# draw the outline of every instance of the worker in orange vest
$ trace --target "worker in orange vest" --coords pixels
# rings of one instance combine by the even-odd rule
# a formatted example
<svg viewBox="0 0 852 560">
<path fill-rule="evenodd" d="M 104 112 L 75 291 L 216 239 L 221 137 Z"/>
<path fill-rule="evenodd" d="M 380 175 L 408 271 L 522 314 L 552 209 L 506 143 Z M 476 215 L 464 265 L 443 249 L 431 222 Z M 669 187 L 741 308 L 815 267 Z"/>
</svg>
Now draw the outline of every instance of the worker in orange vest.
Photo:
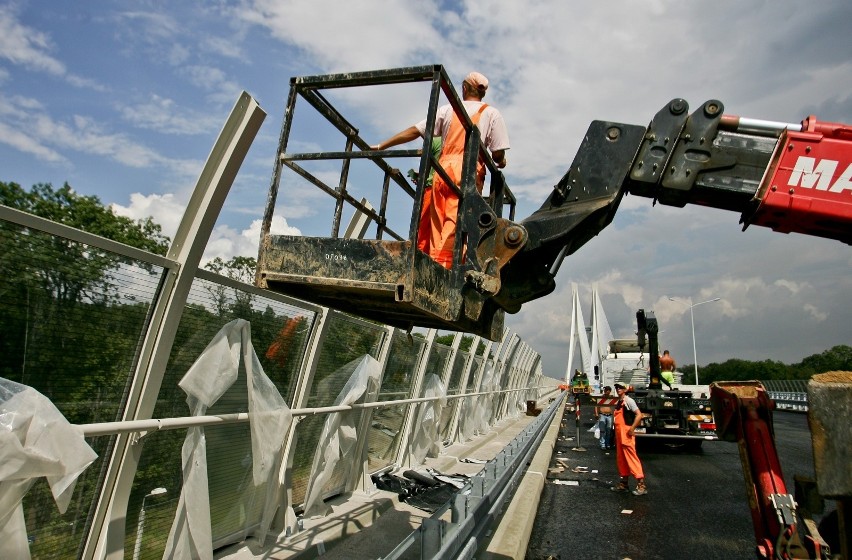
<svg viewBox="0 0 852 560">
<path fill-rule="evenodd" d="M 459 198 L 453 187 L 447 184 L 439 174 L 435 174 L 432 186 L 424 192 L 418 235 L 418 248 L 427 253 L 437 262 L 446 268 L 451 268 L 458 210 Z M 497 109 L 482 102 L 488 87 L 488 79 L 479 72 L 470 72 L 462 83 L 463 104 L 473 124 L 478 127 L 483 144 L 489 150 L 496 165 L 501 169 L 507 164 L 506 151 L 509 147 L 508 133 L 502 116 Z M 457 186 L 460 182 L 466 134 L 464 127 L 450 104 L 438 107 L 433 134 L 443 139 L 439 163 Z M 400 132 L 371 148 L 382 150 L 426 136 L 426 119 Z M 484 185 L 485 165 L 481 160 L 477 167 L 477 188 L 481 194 Z"/>
<path fill-rule="evenodd" d="M 614 386 L 619 399 L 616 404 L 613 417 L 615 427 L 617 464 L 620 477 L 619 483 L 610 489 L 617 492 L 629 492 L 628 477 L 632 474 L 636 480 L 636 487 L 632 493 L 637 496 L 647 494 L 643 468 L 636 451 L 636 443 L 635 430 L 640 424 L 642 417 L 642 413 L 633 399 L 627 395 L 627 387 L 617 382 Z"/>
</svg>

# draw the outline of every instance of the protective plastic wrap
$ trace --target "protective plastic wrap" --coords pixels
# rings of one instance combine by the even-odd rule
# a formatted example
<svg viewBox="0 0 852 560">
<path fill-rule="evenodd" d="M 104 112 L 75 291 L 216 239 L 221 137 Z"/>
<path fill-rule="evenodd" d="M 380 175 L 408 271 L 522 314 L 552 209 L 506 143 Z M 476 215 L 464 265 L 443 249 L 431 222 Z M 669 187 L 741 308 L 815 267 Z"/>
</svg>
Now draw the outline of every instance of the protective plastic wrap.
<svg viewBox="0 0 852 560">
<path fill-rule="evenodd" d="M 474 412 L 476 419 L 476 432 L 480 434 L 487 432 L 493 420 L 494 407 L 494 403 L 496 396 L 491 392 L 496 390 L 497 384 L 494 371 L 494 366 L 492 362 L 488 362 L 480 385 L 479 392 L 488 393 L 477 396 L 477 403 Z"/>
<path fill-rule="evenodd" d="M 427 457 L 437 457 L 440 451 L 439 431 L 442 410 L 446 403 L 446 389 L 438 376 L 433 374 L 427 380 L 423 397 L 443 397 L 437 400 L 420 403 L 415 421 L 413 434 L 410 447 L 410 452 L 414 465 L 421 465 Z"/>
<path fill-rule="evenodd" d="M 192 416 L 202 416 L 238 378 L 240 359 L 242 355 L 247 380 L 252 448 L 253 483 L 256 487 L 266 482 L 275 483 L 281 450 L 292 421 L 290 410 L 274 385 L 266 375 L 253 348 L 249 322 L 239 319 L 226 324 L 218 333 L 180 381 L 179 385 L 187 394 L 187 400 Z M 205 435 L 203 427 L 191 427 L 188 431 L 182 450 L 183 484 L 178 507 L 165 549 L 164 558 L 187 559 L 213 559 Z M 267 493 L 263 519 L 257 533 L 258 540 L 263 541 L 277 506 L 274 502 L 274 493 Z"/>
<path fill-rule="evenodd" d="M 348 461 L 342 468 L 349 473 L 358 459 L 352 451 L 357 442 L 358 437 L 355 424 L 361 413 L 360 411 L 334 412 L 327 415 L 318 443 L 312 466 L 304 507 L 304 517 L 324 516 L 331 511 L 322 499 L 323 491 L 331 478 L 337 465 L 342 461 Z M 374 391 L 379 385 L 381 370 L 381 364 L 369 355 L 365 355 L 345 365 L 328 379 L 339 379 L 339 372 L 353 371 L 334 402 L 334 406 L 349 405 L 356 403 L 371 387 Z"/>
<path fill-rule="evenodd" d="M 69 423 L 48 398 L 30 387 L 0 378 L 0 558 L 30 559 L 22 502 L 23 497 L 38 477 L 46 477 L 59 510 L 63 514 L 69 505 L 78 476 L 96 459 L 97 455 L 86 442 L 81 431 Z"/>
<path fill-rule="evenodd" d="M 460 406 L 461 414 L 459 422 L 459 426 L 460 442 L 465 442 L 469 441 L 474 437 L 477 423 L 476 420 L 475 410 L 477 401 L 477 397 L 464 397 Z"/>
</svg>

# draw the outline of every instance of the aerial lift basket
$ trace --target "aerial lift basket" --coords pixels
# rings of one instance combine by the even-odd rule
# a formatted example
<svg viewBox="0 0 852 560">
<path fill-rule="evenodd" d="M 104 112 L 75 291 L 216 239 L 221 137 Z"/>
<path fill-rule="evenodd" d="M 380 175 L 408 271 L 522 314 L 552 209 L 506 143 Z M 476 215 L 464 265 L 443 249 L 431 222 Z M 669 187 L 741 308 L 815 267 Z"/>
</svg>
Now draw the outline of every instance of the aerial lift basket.
<svg viewBox="0 0 852 560">
<path fill-rule="evenodd" d="M 482 147 L 477 129 L 472 125 L 442 66 L 437 65 L 377 71 L 292 78 L 262 228 L 256 283 L 261 287 L 405 329 L 415 326 L 465 331 L 496 340 L 502 335 L 504 311 L 490 298 L 499 290 L 499 269 L 525 241 L 525 231 L 512 225 L 515 199 L 490 157 Z M 453 265 L 447 270 L 417 248 L 417 235 L 426 180 L 431 171 L 450 180 L 430 150 L 432 138 L 425 138 L 418 149 L 375 150 L 359 135 L 359 130 L 333 107 L 324 91 L 367 86 L 390 86 L 415 82 L 431 82 L 426 129 L 432 131 L 442 91 L 468 130 L 462 179 L 458 189 L 460 200 Z M 330 237 L 275 235 L 270 232 L 283 174 L 292 172 L 334 199 Z M 287 149 L 294 127 L 297 99 L 307 103 L 343 136 L 344 149 L 336 152 L 289 153 Z M 377 200 L 357 199 L 349 190 L 352 160 L 367 160 L 378 168 L 384 179 Z M 405 235 L 394 231 L 386 217 L 391 209 L 388 202 L 392 187 L 411 199 L 409 230 Z M 340 161 L 340 175 L 336 187 L 304 168 L 303 163 L 325 160 Z M 474 175 L 478 158 L 485 162 L 491 177 L 487 199 L 477 192 Z M 400 158 L 420 158 L 415 183 L 389 163 Z M 340 233 L 344 212 L 353 216 L 348 229 Z M 375 226 L 374 238 L 362 238 L 371 226 Z M 509 220 L 501 218 L 505 206 L 509 206 Z"/>
</svg>

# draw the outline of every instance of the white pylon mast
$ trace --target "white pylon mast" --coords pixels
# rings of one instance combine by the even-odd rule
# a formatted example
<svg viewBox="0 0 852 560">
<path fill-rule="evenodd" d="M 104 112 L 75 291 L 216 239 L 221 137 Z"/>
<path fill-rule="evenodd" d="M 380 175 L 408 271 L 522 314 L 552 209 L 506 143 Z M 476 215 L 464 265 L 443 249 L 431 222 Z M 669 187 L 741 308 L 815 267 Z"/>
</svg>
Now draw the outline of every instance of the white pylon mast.
<svg viewBox="0 0 852 560">
<path fill-rule="evenodd" d="M 598 371 L 602 376 L 600 365 L 605 358 L 608 352 L 608 344 L 613 338 L 610 326 L 603 310 L 602 304 L 597 289 L 597 285 L 593 283 L 592 290 L 592 308 L 591 313 L 592 333 L 591 356 L 591 368 L 593 373 L 595 366 L 598 366 Z M 600 391 L 600 376 L 597 380 L 590 376 L 592 386 L 596 391 Z"/>
<path fill-rule="evenodd" d="M 591 352 L 589 346 L 589 341 L 579 299 L 578 289 L 576 283 L 572 283 L 572 310 L 571 314 L 572 318 L 568 360 L 566 368 L 565 383 L 569 384 L 573 374 L 572 368 L 573 364 L 575 346 L 579 341 L 582 365 L 580 369 L 587 374 L 591 372 L 592 368 Z"/>
</svg>

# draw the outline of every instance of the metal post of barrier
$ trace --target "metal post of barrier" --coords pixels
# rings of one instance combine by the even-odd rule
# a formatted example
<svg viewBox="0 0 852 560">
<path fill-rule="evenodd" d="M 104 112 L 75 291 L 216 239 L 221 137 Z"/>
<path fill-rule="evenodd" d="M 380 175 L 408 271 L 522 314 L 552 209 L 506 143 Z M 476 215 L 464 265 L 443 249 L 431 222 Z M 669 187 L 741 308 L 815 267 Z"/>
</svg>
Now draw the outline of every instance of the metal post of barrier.
<svg viewBox="0 0 852 560">
<path fill-rule="evenodd" d="M 443 527 L 444 522 L 438 519 L 424 518 L 421 525 L 421 558 L 432 558 L 441 550 Z"/>
</svg>

